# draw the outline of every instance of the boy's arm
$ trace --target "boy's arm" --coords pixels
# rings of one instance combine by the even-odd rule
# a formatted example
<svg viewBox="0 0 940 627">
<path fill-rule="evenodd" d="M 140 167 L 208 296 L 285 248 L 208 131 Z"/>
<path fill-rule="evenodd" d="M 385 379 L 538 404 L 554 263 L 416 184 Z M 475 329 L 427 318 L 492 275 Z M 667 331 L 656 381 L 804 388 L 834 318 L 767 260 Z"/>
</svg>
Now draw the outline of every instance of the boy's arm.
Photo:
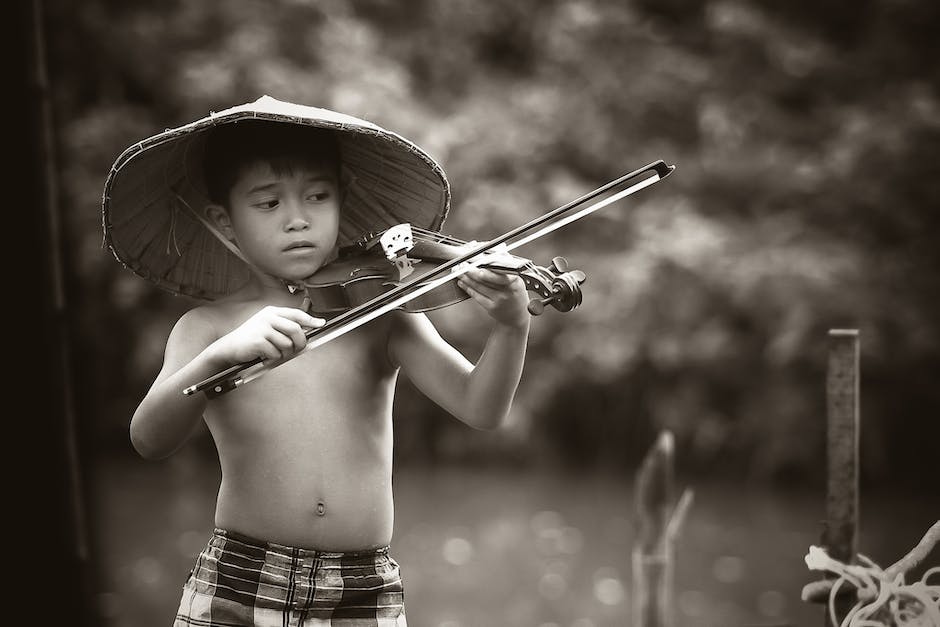
<svg viewBox="0 0 940 627">
<path fill-rule="evenodd" d="M 183 315 L 173 328 L 168 338 L 162 367 L 154 382 L 135 412 L 130 424 L 130 436 L 133 446 L 142 457 L 149 459 L 159 459 L 172 454 L 191 437 L 202 418 L 206 403 L 205 395 L 184 396 L 180 391 L 193 381 L 198 381 L 226 367 L 204 351 L 218 336 L 210 322 L 195 309 Z"/>
<path fill-rule="evenodd" d="M 319 326 L 324 323 L 297 308 L 265 307 L 235 329 L 221 336 L 204 309 L 195 309 L 183 315 L 174 327 L 168 339 L 163 366 L 150 389 L 136 410 L 130 425 L 131 442 L 141 456 L 150 459 L 163 458 L 178 450 L 193 434 L 201 419 L 207 403 L 205 395 L 182 395 L 183 389 L 232 365 L 258 357 L 271 361 L 281 359 L 302 349 L 307 344 L 303 328 Z"/>
<path fill-rule="evenodd" d="M 495 322 L 480 358 L 473 364 L 441 337 L 427 317 L 421 314 L 397 313 L 389 344 L 390 357 L 421 392 L 464 423 L 479 429 L 491 429 L 501 426 L 507 418 L 523 370 L 530 318 L 525 308 L 527 298 L 520 279 L 479 270 L 460 283 L 484 308 Z"/>
</svg>

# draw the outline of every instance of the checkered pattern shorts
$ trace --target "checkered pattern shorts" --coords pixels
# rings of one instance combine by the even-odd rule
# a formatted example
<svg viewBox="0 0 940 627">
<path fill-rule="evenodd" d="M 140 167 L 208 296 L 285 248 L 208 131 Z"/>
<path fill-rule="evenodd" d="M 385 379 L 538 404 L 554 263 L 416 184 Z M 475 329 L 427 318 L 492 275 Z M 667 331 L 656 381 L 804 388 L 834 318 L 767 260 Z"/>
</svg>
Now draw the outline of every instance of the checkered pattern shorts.
<svg viewBox="0 0 940 627">
<path fill-rule="evenodd" d="M 337 553 L 297 548 L 259 541 L 230 531 L 216 529 L 198 559 L 185 584 L 174 627 L 406 627 L 401 579 L 398 563 L 388 556 L 388 547 L 372 551 Z"/>
</svg>

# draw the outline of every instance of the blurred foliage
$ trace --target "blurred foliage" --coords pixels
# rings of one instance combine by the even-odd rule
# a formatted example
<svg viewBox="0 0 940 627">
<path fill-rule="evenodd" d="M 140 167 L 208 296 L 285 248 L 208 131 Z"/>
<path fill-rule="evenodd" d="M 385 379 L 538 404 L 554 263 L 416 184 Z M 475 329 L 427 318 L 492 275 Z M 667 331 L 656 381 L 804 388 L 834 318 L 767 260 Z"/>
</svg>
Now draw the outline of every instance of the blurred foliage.
<svg viewBox="0 0 940 627">
<path fill-rule="evenodd" d="M 657 158 L 679 166 L 666 181 L 519 251 L 541 263 L 560 253 L 588 274 L 583 307 L 569 314 L 548 313 L 534 322 L 527 368 L 509 432 L 472 433 L 403 384 L 397 404 L 397 455 L 401 461 L 487 459 L 519 464 L 545 463 L 630 470 L 660 428 L 676 432 L 680 463 L 695 471 L 747 474 L 757 480 L 820 481 L 824 450 L 826 332 L 828 328 L 858 327 L 862 340 L 862 466 L 867 480 L 912 483 L 927 475 L 939 433 L 940 388 L 933 379 L 940 370 L 940 133 L 939 3 L 922 0 L 753 2 L 654 0 L 434 1 L 398 3 L 387 0 L 154 2 L 139 0 L 48 0 L 45 5 L 58 134 L 63 213 L 69 229 L 68 254 L 80 404 L 88 444 L 97 452 L 127 451 L 127 419 L 159 368 L 163 344 L 174 320 L 193 303 L 161 292 L 120 267 L 101 246 L 100 197 L 109 166 L 123 149 L 139 139 L 262 95 L 344 111 L 411 138 L 442 162 L 454 187 L 454 207 L 446 229 L 464 239 L 487 239 Z M 473 357 L 486 331 L 472 308 L 461 305 L 431 315 L 446 337 Z"/>
</svg>

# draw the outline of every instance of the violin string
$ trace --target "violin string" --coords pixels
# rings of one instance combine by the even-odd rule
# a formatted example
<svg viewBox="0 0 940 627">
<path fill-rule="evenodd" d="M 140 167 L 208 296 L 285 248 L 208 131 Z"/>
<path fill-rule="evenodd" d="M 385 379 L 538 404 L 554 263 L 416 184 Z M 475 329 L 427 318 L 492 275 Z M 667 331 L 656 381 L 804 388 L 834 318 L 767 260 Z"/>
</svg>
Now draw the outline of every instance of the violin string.
<svg viewBox="0 0 940 627">
<path fill-rule="evenodd" d="M 428 230 L 418 227 L 412 226 L 412 232 L 435 240 L 439 242 L 458 245 L 467 243 L 467 242 L 444 233 Z"/>
<path fill-rule="evenodd" d="M 423 236 L 438 243 L 443 243 L 458 246 L 465 246 L 472 243 L 482 243 L 477 241 L 471 241 L 463 240 L 441 232 L 427 230 L 420 227 L 416 227 L 412 226 L 412 232 L 420 236 Z"/>
</svg>

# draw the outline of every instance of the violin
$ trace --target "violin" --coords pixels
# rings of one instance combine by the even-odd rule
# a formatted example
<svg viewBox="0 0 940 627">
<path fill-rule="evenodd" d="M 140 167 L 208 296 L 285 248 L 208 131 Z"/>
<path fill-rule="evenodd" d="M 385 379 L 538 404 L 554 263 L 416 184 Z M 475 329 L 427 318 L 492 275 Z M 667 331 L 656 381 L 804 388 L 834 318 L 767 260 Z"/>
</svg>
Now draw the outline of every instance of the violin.
<svg viewBox="0 0 940 627">
<path fill-rule="evenodd" d="M 411 249 L 405 229 L 390 229 L 384 242 L 380 240 L 386 259 L 377 270 L 366 270 L 364 260 L 353 261 L 358 255 L 343 255 L 343 262 L 304 286 L 315 310 L 322 307 L 326 312 L 339 312 L 322 326 L 305 331 L 307 344 L 296 356 L 339 337 L 394 309 L 421 309 L 420 299 L 428 295 L 424 305 L 433 308 L 465 300 L 465 295 L 447 297 L 447 290 L 437 290 L 475 267 L 491 267 L 497 271 L 514 271 L 539 298 L 529 302 L 529 312 L 538 315 L 547 303 L 562 311 L 568 311 L 581 303 L 580 283 L 584 280 L 583 273 L 568 270 L 563 258 L 555 258 L 551 268 L 539 267 L 524 259 L 507 256 L 510 251 L 662 180 L 676 168 L 659 160 L 622 176 L 570 202 L 484 243 L 462 242 L 442 236 L 436 241 L 426 233 L 420 233 L 428 260 L 415 264 L 416 255 L 408 256 L 407 251 Z M 183 394 L 191 395 L 201 391 L 210 399 L 226 393 L 257 378 L 286 360 L 268 364 L 259 357 L 230 367 L 183 390 Z M 373 237 L 365 238 L 365 252 L 375 256 Z M 387 276 L 388 265 L 394 266 L 396 275 Z"/>
<path fill-rule="evenodd" d="M 353 244 L 341 249 L 338 257 L 303 282 L 309 309 L 312 314 L 328 318 L 368 302 L 409 280 L 419 282 L 444 263 L 464 255 L 480 242 L 466 242 L 441 233 L 418 229 L 408 224 L 399 224 L 381 232 L 366 235 Z M 527 304 L 531 315 L 540 315 L 548 304 L 562 312 L 571 311 L 582 303 L 581 285 L 585 280 L 585 274 L 579 270 L 569 270 L 565 258 L 556 256 L 548 267 L 539 266 L 527 259 L 495 249 L 484 253 L 485 261 L 478 266 L 501 273 L 519 276 L 528 290 L 538 295 Z M 453 281 L 448 281 L 402 304 L 397 308 L 410 313 L 420 313 L 449 306 L 467 300 L 470 296 Z"/>
</svg>

